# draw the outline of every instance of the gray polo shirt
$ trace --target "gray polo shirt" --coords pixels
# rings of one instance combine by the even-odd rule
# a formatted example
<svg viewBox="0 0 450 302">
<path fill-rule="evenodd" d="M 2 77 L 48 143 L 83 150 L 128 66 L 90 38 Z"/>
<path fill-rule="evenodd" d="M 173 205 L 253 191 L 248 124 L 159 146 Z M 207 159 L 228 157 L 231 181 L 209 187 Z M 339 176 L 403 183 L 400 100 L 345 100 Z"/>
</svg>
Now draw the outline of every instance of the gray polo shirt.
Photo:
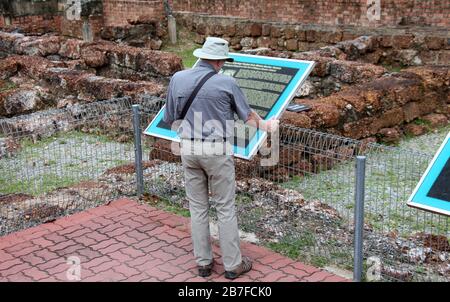
<svg viewBox="0 0 450 302">
<path fill-rule="evenodd" d="M 236 113 L 240 120 L 246 121 L 251 113 L 251 109 L 244 94 L 236 82 L 234 78 L 221 74 L 217 74 L 210 78 L 199 91 L 189 110 L 186 115 L 185 120 L 180 124 L 174 122 L 179 120 L 182 111 L 188 99 L 195 88 L 204 76 L 214 70 L 213 66 L 204 61 L 200 61 L 195 68 L 178 72 L 171 79 L 168 90 L 166 106 L 163 121 L 168 124 L 172 125 L 172 129 L 177 130 L 179 137 L 183 139 L 199 138 L 200 139 L 214 139 L 229 138 L 234 135 L 234 114 Z"/>
</svg>

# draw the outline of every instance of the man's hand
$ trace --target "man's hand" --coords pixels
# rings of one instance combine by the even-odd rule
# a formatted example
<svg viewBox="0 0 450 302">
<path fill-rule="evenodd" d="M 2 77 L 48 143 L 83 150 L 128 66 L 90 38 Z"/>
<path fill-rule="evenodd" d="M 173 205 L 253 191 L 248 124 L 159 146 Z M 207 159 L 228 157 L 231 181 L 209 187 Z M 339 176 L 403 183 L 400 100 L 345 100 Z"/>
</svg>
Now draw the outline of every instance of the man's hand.
<svg viewBox="0 0 450 302">
<path fill-rule="evenodd" d="M 266 129 L 262 129 L 269 132 L 274 132 L 278 129 L 279 125 L 279 120 L 277 119 L 272 118 L 264 122 L 265 126 Z"/>
<path fill-rule="evenodd" d="M 260 129 L 268 132 L 272 132 L 276 131 L 279 126 L 279 120 L 277 119 L 272 118 L 266 121 L 261 118 L 257 113 L 253 111 L 249 116 L 248 121 L 247 119 L 246 124 Z"/>
</svg>

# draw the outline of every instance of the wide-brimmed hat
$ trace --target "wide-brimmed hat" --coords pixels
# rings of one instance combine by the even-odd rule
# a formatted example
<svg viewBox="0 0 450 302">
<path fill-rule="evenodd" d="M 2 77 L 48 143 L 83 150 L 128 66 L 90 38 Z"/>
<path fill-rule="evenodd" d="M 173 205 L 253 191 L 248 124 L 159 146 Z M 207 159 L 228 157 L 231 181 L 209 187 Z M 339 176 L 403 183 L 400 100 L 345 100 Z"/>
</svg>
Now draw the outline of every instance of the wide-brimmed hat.
<svg viewBox="0 0 450 302">
<path fill-rule="evenodd" d="M 229 56 L 229 45 L 228 41 L 220 38 L 212 37 L 208 37 L 203 45 L 203 47 L 194 51 L 193 55 L 201 59 L 218 60 L 225 60 L 233 63 L 234 59 Z"/>
</svg>

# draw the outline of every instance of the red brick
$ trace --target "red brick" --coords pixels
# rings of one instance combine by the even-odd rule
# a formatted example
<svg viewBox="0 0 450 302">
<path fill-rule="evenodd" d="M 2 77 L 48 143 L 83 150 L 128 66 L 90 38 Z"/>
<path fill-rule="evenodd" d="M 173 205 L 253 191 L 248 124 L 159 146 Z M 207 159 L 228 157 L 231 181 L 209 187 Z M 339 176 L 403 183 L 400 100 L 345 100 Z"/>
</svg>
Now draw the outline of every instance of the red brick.
<svg viewBox="0 0 450 302">
<path fill-rule="evenodd" d="M 118 261 L 122 263 L 124 262 L 131 261 L 133 258 L 129 255 L 124 253 L 119 250 L 112 253 L 109 253 L 108 256 L 112 259 L 118 260 Z"/>
<path fill-rule="evenodd" d="M 99 257 L 103 256 L 102 255 L 101 253 L 95 250 L 94 251 L 91 247 L 87 247 L 82 249 L 77 250 L 77 256 L 84 256 L 85 259 L 90 260 Z"/>
<path fill-rule="evenodd" d="M 47 260 L 46 261 L 45 263 L 37 265 L 38 268 L 42 270 L 47 270 L 51 268 L 53 268 L 59 265 L 65 264 L 66 263 L 66 259 L 61 257 L 57 257 L 59 258 L 55 258 Z"/>
<path fill-rule="evenodd" d="M 164 241 L 168 243 L 173 243 L 179 241 L 180 239 L 174 236 L 172 236 L 167 233 L 163 233 L 158 235 L 157 234 L 157 238 Z"/>
<path fill-rule="evenodd" d="M 169 253 L 178 258 L 179 257 L 187 254 L 186 250 L 176 247 L 172 245 L 167 246 L 163 247 L 160 249 L 167 253 Z"/>
<path fill-rule="evenodd" d="M 45 235 L 50 233 L 50 231 L 46 229 L 41 228 L 35 232 L 31 234 L 25 235 L 21 234 L 21 236 L 25 239 L 23 240 L 29 241 L 35 239 L 41 239 L 41 237 Z"/>
<path fill-rule="evenodd" d="M 125 226 L 118 228 L 113 230 L 113 231 L 107 232 L 104 234 L 110 237 L 114 237 L 119 236 L 128 232 L 132 229 L 131 228 L 127 226 Z"/>
<path fill-rule="evenodd" d="M 141 249 L 143 251 L 147 253 L 152 252 L 154 252 L 160 250 L 162 247 L 167 246 L 167 243 L 160 241 L 157 242 L 152 244 L 148 246 Z"/>
<path fill-rule="evenodd" d="M 143 214 L 144 214 L 152 210 L 153 209 L 142 206 L 137 206 L 135 207 L 127 208 L 126 210 L 131 213 L 133 213 L 137 215 L 139 215 L 132 218 L 132 220 L 143 223 L 143 224 L 150 221 L 149 218 L 145 218 L 141 216 L 138 216 Z"/>
<path fill-rule="evenodd" d="M 146 234 L 136 230 L 132 230 L 132 231 L 126 233 L 126 235 L 134 238 L 138 240 L 139 241 L 143 240 L 148 239 L 149 236 Z"/>
<path fill-rule="evenodd" d="M 13 259 L 14 257 L 11 255 L 2 250 L 0 250 L 0 263 L 2 263 L 9 260 Z"/>
<path fill-rule="evenodd" d="M 277 281 L 282 278 L 286 277 L 287 276 L 283 273 L 279 271 L 275 271 L 271 273 L 266 275 L 260 279 L 260 281 L 265 282 L 273 282 Z"/>
<path fill-rule="evenodd" d="M 192 239 L 190 237 L 186 238 L 174 243 L 173 245 L 187 249 L 191 250 L 192 244 Z"/>
<path fill-rule="evenodd" d="M 184 274 L 185 270 L 175 265 L 174 266 L 171 262 L 167 262 L 158 266 L 158 270 L 159 269 L 172 275 Z"/>
<path fill-rule="evenodd" d="M 52 260 L 53 259 L 60 258 L 60 256 L 54 252 L 52 252 L 47 249 L 41 249 L 39 250 L 34 252 L 33 254 L 45 260 L 46 261 Z"/>
<path fill-rule="evenodd" d="M 134 216 L 128 221 L 123 221 L 122 224 L 127 225 L 128 225 L 128 223 L 132 221 L 135 222 L 139 223 L 142 226 L 146 226 L 148 224 L 153 222 L 154 221 L 149 218 L 148 218 L 141 216 Z"/>
<path fill-rule="evenodd" d="M 16 258 L 9 260 L 0 262 L 0 271 L 7 270 L 14 266 L 15 266 L 22 263 L 23 262 Z"/>
<path fill-rule="evenodd" d="M 95 273 L 97 274 L 105 271 L 109 271 L 114 267 L 120 265 L 120 262 L 116 260 L 112 260 L 112 261 L 105 262 L 97 266 L 90 267 L 90 270 Z"/>
<path fill-rule="evenodd" d="M 103 257 L 96 258 L 89 261 L 85 263 L 82 263 L 82 268 L 86 269 L 90 269 L 92 267 L 98 266 L 103 263 L 111 261 L 111 259 L 107 256 L 101 256 Z"/>
<path fill-rule="evenodd" d="M 16 244 L 12 246 L 5 249 L 6 252 L 10 254 L 13 254 L 14 252 L 23 251 L 21 250 L 26 249 L 34 246 L 32 242 L 21 242 L 23 243 Z"/>
<path fill-rule="evenodd" d="M 163 225 L 163 226 L 155 228 L 155 229 L 149 232 L 146 233 L 150 236 L 156 236 L 156 235 L 164 233 L 171 229 L 170 227 Z"/>
<path fill-rule="evenodd" d="M 315 273 L 310 276 L 304 278 L 304 280 L 311 282 L 317 282 L 322 281 L 327 278 L 332 276 L 334 276 L 330 274 L 330 273 L 322 271 L 320 271 Z"/>
<path fill-rule="evenodd" d="M 141 272 L 135 269 L 124 264 L 118 266 L 113 269 L 115 272 L 120 273 L 128 278 L 132 276 L 141 274 Z"/>
<path fill-rule="evenodd" d="M 137 248 L 139 249 L 144 248 L 150 245 L 159 241 L 157 238 L 153 237 L 138 242 L 134 244 L 133 243 L 133 247 Z"/>
<path fill-rule="evenodd" d="M 53 267 L 46 270 L 49 275 L 55 275 L 59 273 L 66 272 L 70 267 L 69 263 L 68 265 L 65 261 Z"/>
<path fill-rule="evenodd" d="M 109 219 L 122 216 L 123 215 L 129 215 L 130 213 L 124 210 L 122 210 L 116 209 L 116 210 L 110 213 L 104 214 L 103 217 L 107 219 Z"/>
<path fill-rule="evenodd" d="M 123 243 L 121 242 L 109 246 L 105 248 L 98 250 L 99 252 L 103 254 L 107 254 L 112 253 L 125 247 L 127 246 Z"/>
<path fill-rule="evenodd" d="M 74 239 L 78 237 L 82 237 L 87 234 L 92 232 L 93 231 L 88 228 L 84 228 L 83 226 L 83 228 L 71 233 L 66 235 L 66 237 L 70 239 Z"/>
<path fill-rule="evenodd" d="M 102 234 L 107 234 L 111 233 L 116 230 L 125 228 L 124 227 L 124 226 L 119 223 L 110 223 L 110 224 L 105 226 L 105 227 L 98 229 L 97 231 Z M 111 220 L 108 221 L 112 222 Z"/>
<path fill-rule="evenodd" d="M 146 254 L 143 253 L 143 252 L 137 249 L 135 249 L 131 247 L 127 247 L 125 248 L 120 250 L 121 252 L 126 254 L 132 257 L 133 258 L 140 257 Z"/>
<path fill-rule="evenodd" d="M 38 281 L 42 279 L 47 278 L 49 277 L 48 273 L 42 271 L 38 269 L 33 267 L 33 268 L 26 270 L 22 270 L 23 274 L 30 277 L 34 280 Z"/>
<path fill-rule="evenodd" d="M 306 272 L 302 270 L 296 269 L 291 266 L 287 266 L 282 268 L 281 267 L 281 272 L 282 271 L 287 274 L 299 278 L 297 279 L 302 279 L 302 278 L 310 276 L 311 274 Z"/>
<path fill-rule="evenodd" d="M 263 258 L 259 259 L 260 262 L 264 264 L 270 264 L 280 260 L 284 260 L 285 258 L 285 257 L 278 254 L 272 253 L 274 254 L 270 254 Z"/>
<path fill-rule="evenodd" d="M 74 225 L 69 227 L 68 227 L 58 231 L 56 233 L 60 235 L 64 236 L 68 234 L 70 234 L 83 229 L 83 226 L 79 225 Z"/>
<path fill-rule="evenodd" d="M 55 243 L 44 238 L 36 238 L 38 239 L 33 239 L 32 242 L 33 244 L 38 245 L 42 248 L 46 248 L 47 247 L 55 244 Z"/>
<path fill-rule="evenodd" d="M 8 276 L 7 280 L 11 282 L 32 282 L 35 281 L 31 278 L 27 276 L 26 276 L 21 272 L 18 273 L 13 275 Z"/>
<path fill-rule="evenodd" d="M 53 251 L 53 252 L 63 250 L 70 246 L 77 245 L 79 244 L 72 240 L 67 240 L 65 241 L 64 241 L 48 247 L 48 250 Z"/>
<path fill-rule="evenodd" d="M 31 253 L 40 249 L 40 247 L 36 245 L 17 251 L 11 252 L 11 254 L 15 257 L 19 257 L 27 255 Z"/>
<path fill-rule="evenodd" d="M 109 204 L 110 207 L 122 208 L 126 208 L 135 206 L 136 204 L 136 203 L 128 199 L 122 199 L 114 201 Z"/>
<path fill-rule="evenodd" d="M 120 243 L 118 241 L 112 238 L 109 238 L 109 239 L 102 241 L 94 245 L 90 246 L 93 250 L 100 250 L 110 246 L 114 244 Z M 107 236 L 106 238 L 108 238 Z"/>
<path fill-rule="evenodd" d="M 79 237 L 73 238 L 74 241 L 78 243 L 83 244 L 85 246 L 89 246 L 97 244 L 98 242 L 95 240 L 86 236 L 81 236 Z"/>
<path fill-rule="evenodd" d="M 112 270 L 108 271 L 104 271 L 98 274 L 96 274 L 90 277 L 82 279 L 83 282 L 100 282 L 98 281 L 114 282 L 121 281 L 126 279 L 126 276 L 123 275 Z"/>
<path fill-rule="evenodd" d="M 269 265 L 276 270 L 283 268 L 290 264 L 296 262 L 290 259 L 286 258 L 281 260 L 280 260 L 270 264 Z"/>
<path fill-rule="evenodd" d="M 56 243 L 57 243 L 68 240 L 67 239 L 67 238 L 61 235 L 54 233 L 46 235 L 43 238 L 53 242 Z"/>
<path fill-rule="evenodd" d="M 147 234 L 152 231 L 159 227 L 164 226 L 159 222 L 151 222 L 147 224 L 137 228 L 135 229 L 140 232 L 147 233 Z"/>
<path fill-rule="evenodd" d="M 140 273 L 140 274 L 129 277 L 128 276 L 126 280 L 123 281 L 126 282 L 137 282 L 148 281 L 150 277 L 145 273 Z M 155 278 L 155 282 L 159 281 Z"/>
<path fill-rule="evenodd" d="M 164 281 L 171 282 L 184 282 L 188 280 L 188 279 L 192 279 L 198 277 L 191 272 L 184 271 L 183 273 L 178 274 L 173 277 L 166 280 Z"/>
<path fill-rule="evenodd" d="M 302 270 L 309 274 L 312 274 L 316 272 L 317 272 L 321 271 L 317 268 L 310 266 L 304 264 L 299 262 L 297 262 L 290 265 L 295 269 L 300 270 Z"/>
<path fill-rule="evenodd" d="M 44 259 L 33 254 L 29 254 L 24 256 L 20 259 L 28 263 L 33 266 L 47 262 Z"/>
<path fill-rule="evenodd" d="M 95 221 L 91 221 L 83 222 L 81 225 L 86 228 L 88 228 L 92 230 L 95 230 L 103 227 L 105 225 L 101 225 L 101 224 L 96 222 L 96 219 Z"/>
<path fill-rule="evenodd" d="M 89 233 L 85 235 L 85 236 L 94 240 L 98 242 L 102 242 L 108 240 L 110 240 L 110 238 L 104 234 L 100 233 L 96 231 Z"/>
<path fill-rule="evenodd" d="M 179 239 L 191 238 L 190 237 L 190 235 L 184 232 L 178 231 L 180 230 L 172 229 L 167 231 L 167 234 L 177 237 Z"/>
<path fill-rule="evenodd" d="M 136 221 L 131 218 L 130 218 L 126 220 L 122 220 L 121 223 L 122 224 L 125 226 L 130 227 L 132 229 L 136 229 L 143 226 L 143 223 Z M 132 217 L 135 218 L 135 216 Z"/>
<path fill-rule="evenodd" d="M 149 275 L 149 276 L 157 278 L 160 281 L 166 281 L 172 278 L 173 278 L 174 274 L 171 274 L 167 272 L 161 270 L 157 267 L 156 266 L 152 268 L 151 268 L 145 272 Z"/>
<path fill-rule="evenodd" d="M 324 282 L 350 282 L 351 280 L 338 276 L 333 276 L 335 275 L 328 277 L 324 279 Z"/>
<path fill-rule="evenodd" d="M 146 254 L 140 257 L 137 257 L 128 261 L 127 262 L 127 263 L 129 266 L 139 268 L 142 264 L 155 260 L 155 259 L 152 255 L 148 254 Z M 159 259 L 158 260 L 159 262 Z"/>
</svg>

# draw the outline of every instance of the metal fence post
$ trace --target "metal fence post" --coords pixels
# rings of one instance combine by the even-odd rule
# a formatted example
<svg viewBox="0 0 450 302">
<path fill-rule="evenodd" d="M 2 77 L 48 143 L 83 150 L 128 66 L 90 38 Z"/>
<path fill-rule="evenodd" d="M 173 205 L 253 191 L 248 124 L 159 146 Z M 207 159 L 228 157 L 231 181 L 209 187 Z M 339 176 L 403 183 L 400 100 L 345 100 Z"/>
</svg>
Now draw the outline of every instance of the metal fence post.
<svg viewBox="0 0 450 302">
<path fill-rule="evenodd" d="M 135 167 L 136 173 L 137 189 L 137 193 L 138 197 L 141 197 L 143 193 L 143 177 L 142 154 L 141 138 L 140 113 L 140 105 L 136 104 L 132 106 L 133 116 L 134 139 L 135 155 Z"/>
<path fill-rule="evenodd" d="M 361 282 L 362 278 L 363 270 L 363 240 L 364 218 L 364 214 L 365 174 L 366 156 L 357 156 L 356 161 L 356 176 L 355 199 L 354 224 L 354 262 L 353 281 L 357 282 Z"/>
</svg>

